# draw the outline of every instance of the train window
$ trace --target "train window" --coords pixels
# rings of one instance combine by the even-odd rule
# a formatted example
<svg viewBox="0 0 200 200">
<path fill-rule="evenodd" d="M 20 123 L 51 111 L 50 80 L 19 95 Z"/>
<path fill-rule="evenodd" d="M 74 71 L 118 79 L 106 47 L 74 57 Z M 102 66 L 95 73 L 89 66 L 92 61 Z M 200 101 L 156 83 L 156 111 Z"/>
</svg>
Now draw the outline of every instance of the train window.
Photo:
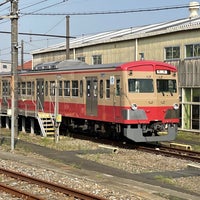
<svg viewBox="0 0 200 200">
<path fill-rule="evenodd" d="M 46 81 L 45 84 L 45 95 L 48 96 L 48 81 Z"/>
<path fill-rule="evenodd" d="M 72 81 L 72 96 L 78 96 L 78 80 L 74 80 L 76 81 Z"/>
<path fill-rule="evenodd" d="M 26 86 L 27 91 L 27 95 L 31 95 L 31 89 L 32 91 L 31 82 L 27 82 L 27 88 Z"/>
<path fill-rule="evenodd" d="M 106 98 L 110 98 L 110 80 L 106 80 Z"/>
<path fill-rule="evenodd" d="M 63 96 L 63 85 L 62 81 L 59 81 L 59 96 Z"/>
<path fill-rule="evenodd" d="M 93 96 L 96 97 L 97 97 L 98 90 L 97 85 L 98 85 L 97 80 L 93 80 Z"/>
<path fill-rule="evenodd" d="M 21 87 L 21 93 L 22 95 L 26 95 L 26 82 L 22 82 Z"/>
<path fill-rule="evenodd" d="M 154 92 L 153 83 L 153 79 L 128 79 L 128 86 L 129 92 L 147 93 L 152 93 Z"/>
<path fill-rule="evenodd" d="M 64 96 L 70 96 L 70 81 L 64 81 Z"/>
<path fill-rule="evenodd" d="M 90 91 L 91 84 L 91 81 L 89 80 L 87 80 L 87 97 L 90 97 L 90 93 L 91 89 Z"/>
<path fill-rule="evenodd" d="M 18 82 L 18 95 L 22 94 L 21 93 L 21 84 L 22 83 Z"/>
<path fill-rule="evenodd" d="M 100 80 L 100 98 L 103 98 L 103 80 Z"/>
<path fill-rule="evenodd" d="M 3 91 L 2 89 L 3 96 L 7 96 L 10 95 L 10 82 L 6 81 L 8 80 L 3 80 Z"/>
<path fill-rule="evenodd" d="M 36 82 L 32 81 L 32 86 L 31 84 L 32 90 L 32 95 L 34 95 L 35 91 L 35 83 Z"/>
<path fill-rule="evenodd" d="M 116 79 L 116 96 L 120 96 L 120 79 Z"/>
<path fill-rule="evenodd" d="M 83 80 L 80 80 L 80 97 L 84 96 L 83 95 Z"/>
<path fill-rule="evenodd" d="M 55 96 L 55 81 L 50 81 L 50 94 L 51 96 Z"/>
<path fill-rule="evenodd" d="M 157 90 L 159 93 L 163 92 L 161 93 L 165 92 L 176 93 L 177 91 L 176 80 L 159 79 L 157 79 L 157 80 Z"/>
</svg>

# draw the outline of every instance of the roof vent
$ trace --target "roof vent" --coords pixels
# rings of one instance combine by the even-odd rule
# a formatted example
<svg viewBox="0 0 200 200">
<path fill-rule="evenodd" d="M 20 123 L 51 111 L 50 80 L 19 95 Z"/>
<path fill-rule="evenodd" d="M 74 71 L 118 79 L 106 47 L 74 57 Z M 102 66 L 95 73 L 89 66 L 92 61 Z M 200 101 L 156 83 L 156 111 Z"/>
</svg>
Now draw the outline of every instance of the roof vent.
<svg viewBox="0 0 200 200">
<path fill-rule="evenodd" d="M 190 14 L 189 18 L 193 18 L 198 17 L 199 5 L 200 5 L 199 2 L 190 2 L 189 7 Z"/>
</svg>

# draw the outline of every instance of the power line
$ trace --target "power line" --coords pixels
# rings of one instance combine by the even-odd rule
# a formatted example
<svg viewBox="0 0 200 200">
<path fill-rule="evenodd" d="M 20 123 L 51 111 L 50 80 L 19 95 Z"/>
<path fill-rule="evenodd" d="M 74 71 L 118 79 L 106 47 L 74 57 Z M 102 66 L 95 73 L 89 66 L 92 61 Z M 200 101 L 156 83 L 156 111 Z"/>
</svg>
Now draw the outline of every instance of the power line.
<svg viewBox="0 0 200 200">
<path fill-rule="evenodd" d="M 65 18 L 66 17 L 63 18 L 58 22 L 50 29 L 47 31 L 46 31 L 45 35 L 46 34 L 52 30 L 62 22 Z"/>
<path fill-rule="evenodd" d="M 21 13 L 21 14 L 26 15 L 47 15 L 51 16 L 60 15 L 67 15 L 72 16 L 72 15 L 76 16 L 81 15 L 101 15 L 118 14 L 136 13 L 139 12 L 148 12 L 161 11 L 165 10 L 180 9 L 191 7 L 188 5 L 177 5 L 175 6 L 160 7 L 152 8 L 146 8 L 136 9 L 124 10 L 108 11 L 104 11 L 86 12 L 81 12 L 63 13 L 39 13 L 37 12 L 41 10 L 39 10 L 34 12 L 25 13 Z"/>
<path fill-rule="evenodd" d="M 1 6 L 9 2 L 11 0 L 5 0 L 4 2 L 0 3 L 0 7 Z"/>
<path fill-rule="evenodd" d="M 31 33 L 18 33 L 19 35 L 23 35 L 36 36 L 49 37 L 64 38 L 77 38 L 75 37 L 69 36 L 69 37 L 61 35 L 57 35 L 45 34 Z M 11 32 L 7 31 L 0 31 L 0 33 L 5 34 L 11 34 Z"/>
<path fill-rule="evenodd" d="M 40 1 L 36 3 L 34 3 L 30 5 L 24 7 L 19 10 L 21 10 L 29 8 L 40 4 L 48 0 L 43 0 L 41 1 Z"/>
<path fill-rule="evenodd" d="M 47 9 L 58 5 L 61 4 L 65 3 L 65 2 L 69 0 L 62 0 L 62 1 L 49 5 L 45 7 L 39 9 L 32 12 L 31 13 L 33 14 L 39 11 Z M 27 15 L 25 13 L 21 13 L 23 15 Z M 41 1 L 43 2 L 45 0 Z M 33 5 L 34 5 L 34 4 L 33 3 Z"/>
</svg>

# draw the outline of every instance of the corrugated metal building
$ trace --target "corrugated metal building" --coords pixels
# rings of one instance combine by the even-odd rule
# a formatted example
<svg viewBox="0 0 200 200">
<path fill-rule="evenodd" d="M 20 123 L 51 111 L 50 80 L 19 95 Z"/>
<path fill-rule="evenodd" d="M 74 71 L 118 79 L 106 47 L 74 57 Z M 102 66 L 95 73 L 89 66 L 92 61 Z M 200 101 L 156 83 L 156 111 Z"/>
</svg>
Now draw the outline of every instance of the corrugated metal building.
<svg viewBox="0 0 200 200">
<path fill-rule="evenodd" d="M 92 35 L 83 35 L 75 39 L 70 39 L 70 59 L 78 59 L 90 64 L 101 64 L 123 62 L 139 60 L 143 54 L 145 60 L 157 60 L 171 63 L 177 67 L 179 72 L 179 82 L 181 94 L 180 95 L 182 100 L 181 105 L 182 116 L 181 125 L 182 129 L 200 132 L 200 53 L 200 18 L 198 14 L 199 5 L 190 7 L 190 17 L 168 22 L 154 24 L 143 26 L 105 32 Z M 33 66 L 44 62 L 61 61 L 66 59 L 66 46 L 64 42 L 63 43 L 46 48 L 37 50 L 32 52 L 33 58 Z"/>
</svg>

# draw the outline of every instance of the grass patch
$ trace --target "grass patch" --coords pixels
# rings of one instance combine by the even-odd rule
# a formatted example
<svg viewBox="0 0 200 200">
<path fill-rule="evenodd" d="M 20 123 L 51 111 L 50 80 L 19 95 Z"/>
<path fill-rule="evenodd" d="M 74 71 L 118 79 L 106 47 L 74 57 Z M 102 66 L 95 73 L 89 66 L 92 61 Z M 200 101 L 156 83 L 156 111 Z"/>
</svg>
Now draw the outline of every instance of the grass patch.
<svg viewBox="0 0 200 200">
<path fill-rule="evenodd" d="M 196 151 L 200 151 L 200 134 L 189 132 L 183 131 L 179 131 L 177 135 L 176 139 L 182 141 L 186 141 L 185 143 L 189 142 L 187 143 L 190 143 L 191 141 L 192 150 Z M 198 144 L 199 142 L 199 146 Z"/>
<path fill-rule="evenodd" d="M 195 141 L 200 142 L 200 135 L 199 134 L 191 133 L 192 132 L 179 131 L 177 135 L 177 139 L 186 140 L 191 141 Z"/>
<path fill-rule="evenodd" d="M 161 197 L 165 198 L 169 200 L 187 200 L 184 198 L 174 196 L 161 193 L 157 193 L 155 194 Z"/>
<path fill-rule="evenodd" d="M 174 185 L 174 183 L 172 179 L 172 178 L 167 177 L 160 175 L 156 175 L 154 178 L 160 182 L 163 183 L 167 184 Z"/>
<path fill-rule="evenodd" d="M 94 144 L 89 141 L 86 141 L 84 144 L 81 140 L 72 138 L 73 137 L 65 136 L 61 136 L 59 141 L 56 144 L 55 139 L 53 136 L 46 137 L 42 137 L 39 135 L 35 135 L 35 134 L 19 132 L 19 134 L 17 138 L 20 140 L 43 146 L 61 151 L 73 151 L 82 150 L 86 152 L 89 150 L 98 148 L 98 144 Z M 7 129 L 0 129 L 1 130 L 0 132 L 1 132 L 0 136 L 5 137 L 10 137 L 11 135 L 11 131 Z M 7 149 L 10 149 L 10 145 L 7 140 L 7 142 L 2 140 L 1 146 Z M 20 148 L 19 143 L 18 145 L 17 143 L 16 148 Z"/>
</svg>

